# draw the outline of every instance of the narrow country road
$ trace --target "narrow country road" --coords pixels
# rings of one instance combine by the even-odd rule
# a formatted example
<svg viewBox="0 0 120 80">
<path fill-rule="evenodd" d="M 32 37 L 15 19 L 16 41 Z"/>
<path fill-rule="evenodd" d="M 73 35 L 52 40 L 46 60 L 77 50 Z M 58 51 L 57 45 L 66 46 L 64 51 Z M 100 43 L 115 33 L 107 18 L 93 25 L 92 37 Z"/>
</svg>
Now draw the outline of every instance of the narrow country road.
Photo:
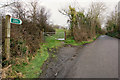
<svg viewBox="0 0 120 80">
<path fill-rule="evenodd" d="M 70 70 L 64 77 L 75 78 L 118 78 L 118 39 L 117 39 L 103 35 L 105 36 L 101 36 L 94 42 L 85 46 L 84 48 L 79 50 L 79 54 L 75 64 L 74 65 Z"/>
<path fill-rule="evenodd" d="M 71 46 L 64 47 L 59 50 L 57 54 L 58 58 L 57 57 L 58 61 L 55 63 L 54 64 L 51 60 L 48 66 L 49 67 L 41 77 L 46 78 L 55 78 L 53 77 L 60 78 L 118 78 L 118 39 L 114 38 L 105 35 L 101 35 L 97 40 L 92 43 L 86 45 L 82 48 L 78 47 L 69 47 Z"/>
</svg>

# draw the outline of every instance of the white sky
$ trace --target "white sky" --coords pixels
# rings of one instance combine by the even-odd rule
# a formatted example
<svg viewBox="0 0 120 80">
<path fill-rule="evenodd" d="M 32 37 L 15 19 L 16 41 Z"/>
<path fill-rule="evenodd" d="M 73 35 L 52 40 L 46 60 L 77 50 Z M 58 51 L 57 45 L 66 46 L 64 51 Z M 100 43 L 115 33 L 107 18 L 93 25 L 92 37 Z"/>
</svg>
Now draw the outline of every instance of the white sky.
<svg viewBox="0 0 120 80">
<path fill-rule="evenodd" d="M 67 26 L 67 17 L 63 15 L 60 13 L 59 13 L 58 9 L 66 8 L 70 5 L 68 4 L 73 4 L 74 2 L 75 5 L 83 8 L 86 9 L 88 8 L 91 2 L 100 2 L 98 1 L 103 2 L 106 4 L 107 10 L 106 14 L 105 15 L 111 14 L 109 13 L 113 10 L 114 10 L 115 5 L 116 5 L 119 0 L 36 0 L 40 2 L 40 5 L 45 6 L 43 7 L 47 7 L 45 8 L 50 11 L 51 15 L 50 20 L 53 24 L 59 24 L 57 25 Z M 0 7 L 2 3 L 9 1 L 10 0 L 0 0 Z M 25 2 L 28 1 L 32 1 L 30 0 L 18 0 L 21 1 Z"/>
</svg>

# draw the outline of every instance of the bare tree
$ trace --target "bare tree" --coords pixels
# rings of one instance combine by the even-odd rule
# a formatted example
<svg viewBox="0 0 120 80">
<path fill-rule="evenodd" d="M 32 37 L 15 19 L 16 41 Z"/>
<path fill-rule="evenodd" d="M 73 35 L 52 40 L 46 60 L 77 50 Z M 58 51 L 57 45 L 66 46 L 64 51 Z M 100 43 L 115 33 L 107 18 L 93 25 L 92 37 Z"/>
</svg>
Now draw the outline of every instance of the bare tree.
<svg viewBox="0 0 120 80">
<path fill-rule="evenodd" d="M 106 9 L 106 7 L 104 3 L 102 2 L 92 2 L 92 5 L 91 3 L 90 8 L 88 12 L 91 17 L 96 19 L 101 17 L 103 13 Z"/>
<path fill-rule="evenodd" d="M 103 2 L 92 2 L 92 4 L 90 5 L 89 11 L 88 11 L 88 16 L 89 16 L 89 18 L 91 18 L 91 34 L 92 36 L 95 36 L 96 33 L 96 29 L 101 29 L 101 18 L 103 16 L 103 13 L 105 12 L 106 8 L 105 4 Z M 97 28 L 96 28 L 97 27 Z"/>
<path fill-rule="evenodd" d="M 31 2 L 31 5 L 32 9 L 30 9 L 31 15 L 31 16 L 33 23 L 36 23 L 37 15 L 36 17 L 37 13 L 37 8 L 38 4 L 35 0 L 34 2 Z"/>
<path fill-rule="evenodd" d="M 49 22 L 47 22 L 50 16 L 50 13 L 47 11 L 46 10 L 44 7 L 41 7 L 37 12 L 37 22 L 38 26 L 41 30 L 46 32 L 46 29 L 49 24 L 47 23 Z"/>
<path fill-rule="evenodd" d="M 48 11 L 45 11 L 47 10 L 43 7 L 40 7 L 38 4 L 38 2 L 34 1 L 29 4 L 31 5 L 30 12 L 30 18 L 33 23 L 34 24 L 38 26 L 41 31 L 46 31 L 46 28 L 48 24 L 47 19 L 48 21 L 49 16 L 50 16 Z"/>
<path fill-rule="evenodd" d="M 120 24 L 118 22 L 119 18 L 118 20 L 119 16 L 118 17 L 119 13 L 118 15 L 118 8 L 117 10 L 118 6 L 116 4 L 115 9 L 115 10 L 111 12 L 111 14 L 112 15 L 108 16 L 107 23 L 106 27 L 107 27 L 108 32 L 118 31 L 118 25 Z"/>
<path fill-rule="evenodd" d="M 15 17 L 19 18 L 23 20 L 27 19 L 26 18 L 27 11 L 24 6 L 23 3 L 16 1 L 14 5 L 11 6 L 13 7 L 9 7 L 12 9 L 13 15 Z"/>
</svg>

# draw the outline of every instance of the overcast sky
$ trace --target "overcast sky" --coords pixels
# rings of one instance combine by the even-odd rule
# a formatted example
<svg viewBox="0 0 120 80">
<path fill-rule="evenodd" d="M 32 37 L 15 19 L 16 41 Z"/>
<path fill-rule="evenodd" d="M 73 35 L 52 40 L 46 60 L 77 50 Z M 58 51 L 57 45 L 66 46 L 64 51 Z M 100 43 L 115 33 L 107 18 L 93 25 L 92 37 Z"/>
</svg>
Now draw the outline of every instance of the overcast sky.
<svg viewBox="0 0 120 80">
<path fill-rule="evenodd" d="M 103 2 L 104 2 L 107 8 L 107 11 L 105 15 L 111 14 L 110 13 L 110 11 L 114 10 L 115 5 L 117 4 L 119 0 L 36 0 L 40 2 L 40 5 L 45 6 L 43 7 L 47 7 L 45 8 L 50 11 L 51 15 L 50 20 L 53 24 L 59 24 L 57 25 L 67 26 L 67 17 L 63 15 L 60 13 L 59 13 L 58 9 L 66 8 L 70 5 L 68 4 L 75 4 L 75 6 L 77 6 L 81 7 L 85 9 L 87 9 L 91 3 L 92 2 L 100 2 L 98 1 Z M 0 6 L 6 2 L 10 0 L 8 0 L 0 0 Z M 28 1 L 28 2 L 32 0 L 20 0 L 18 1 L 23 1 L 24 2 Z"/>
</svg>

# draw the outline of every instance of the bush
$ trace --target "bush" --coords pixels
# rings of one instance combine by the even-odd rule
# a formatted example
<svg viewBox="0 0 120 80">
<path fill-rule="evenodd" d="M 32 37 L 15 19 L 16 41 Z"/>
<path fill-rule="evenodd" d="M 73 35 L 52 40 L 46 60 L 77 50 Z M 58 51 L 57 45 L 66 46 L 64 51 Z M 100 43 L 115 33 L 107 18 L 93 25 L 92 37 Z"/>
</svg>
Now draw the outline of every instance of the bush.
<svg viewBox="0 0 120 80">
<path fill-rule="evenodd" d="M 116 31 L 112 32 L 109 32 L 105 34 L 112 37 L 119 38 L 120 40 L 120 32 L 114 32 Z"/>
</svg>

